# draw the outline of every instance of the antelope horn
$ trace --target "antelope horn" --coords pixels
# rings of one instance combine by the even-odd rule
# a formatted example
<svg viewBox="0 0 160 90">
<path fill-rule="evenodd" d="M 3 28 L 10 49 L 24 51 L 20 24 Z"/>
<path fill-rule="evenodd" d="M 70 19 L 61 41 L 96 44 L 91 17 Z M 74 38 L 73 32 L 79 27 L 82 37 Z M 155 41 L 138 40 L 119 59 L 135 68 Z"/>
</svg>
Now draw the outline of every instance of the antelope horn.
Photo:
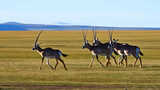
<svg viewBox="0 0 160 90">
<path fill-rule="evenodd" d="M 35 43 L 35 47 L 36 45 L 40 35 L 42 32 L 41 30 L 38 34 L 38 36 L 36 38 Z"/>
<path fill-rule="evenodd" d="M 109 31 L 109 38 L 111 42 L 112 40 L 112 33 L 113 32 Z"/>
<path fill-rule="evenodd" d="M 93 37 L 95 41 L 97 38 L 97 34 L 94 26 L 92 30 L 93 32 Z"/>
<path fill-rule="evenodd" d="M 86 42 L 86 32 L 82 31 L 82 35 L 83 35 L 84 42 Z"/>
</svg>

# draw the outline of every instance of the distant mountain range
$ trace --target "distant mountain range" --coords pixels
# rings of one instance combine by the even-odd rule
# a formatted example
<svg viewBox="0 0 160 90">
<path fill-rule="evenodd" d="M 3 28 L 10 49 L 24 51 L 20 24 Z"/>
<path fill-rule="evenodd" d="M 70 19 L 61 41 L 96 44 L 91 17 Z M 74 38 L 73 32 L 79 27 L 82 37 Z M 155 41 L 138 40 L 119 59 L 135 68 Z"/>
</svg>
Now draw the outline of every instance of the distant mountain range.
<svg viewBox="0 0 160 90">
<path fill-rule="evenodd" d="M 0 31 L 19 31 L 34 30 L 90 30 L 94 27 L 93 26 L 81 25 L 53 25 L 37 24 L 26 24 L 15 22 L 8 22 L 0 24 Z M 113 27 L 99 26 L 95 26 L 95 29 L 98 30 L 160 30 L 160 28 L 144 27 Z"/>
</svg>

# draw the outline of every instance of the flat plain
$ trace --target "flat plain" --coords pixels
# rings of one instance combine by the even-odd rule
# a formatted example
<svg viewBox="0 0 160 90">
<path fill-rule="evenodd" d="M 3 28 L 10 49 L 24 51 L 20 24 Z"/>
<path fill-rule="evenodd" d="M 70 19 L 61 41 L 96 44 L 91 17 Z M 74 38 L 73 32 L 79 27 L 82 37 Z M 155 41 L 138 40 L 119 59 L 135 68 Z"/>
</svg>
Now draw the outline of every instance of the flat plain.
<svg viewBox="0 0 160 90">
<path fill-rule="evenodd" d="M 91 59 L 91 53 L 86 49 L 82 49 L 83 39 L 81 31 L 43 31 L 39 39 L 40 46 L 43 48 L 49 47 L 60 50 L 69 55 L 68 57 L 62 58 L 67 65 L 68 71 L 65 71 L 62 64 L 60 62 L 56 71 L 51 69 L 44 63 L 42 70 L 39 69 L 41 61 L 41 56 L 36 52 L 32 51 L 32 47 L 34 46 L 34 41 L 39 31 L 0 31 L 0 88 L 5 90 L 9 89 L 10 90 L 26 90 L 30 89 L 47 90 L 59 89 L 64 90 L 79 90 L 83 89 L 88 90 L 132 90 L 160 90 L 160 31 L 118 31 L 114 30 L 113 33 L 113 38 L 118 39 L 122 43 L 128 43 L 132 45 L 136 45 L 139 46 L 144 54 L 142 57 L 143 64 L 143 68 L 139 68 L 139 61 L 136 66 L 137 67 L 132 67 L 135 60 L 131 55 L 128 59 L 129 66 L 126 68 L 123 66 L 117 67 L 114 63 L 112 58 L 112 63 L 109 67 L 103 68 L 98 64 L 96 59 L 92 68 L 89 68 L 88 65 Z M 109 40 L 108 31 L 97 31 L 97 35 L 101 41 L 105 42 Z M 92 31 L 87 31 L 87 38 L 91 44 L 93 36 Z M 105 64 L 106 62 L 105 57 L 100 57 L 101 61 Z M 51 59 L 50 61 L 53 66 L 55 65 L 55 60 Z M 120 58 L 116 55 L 116 59 Z"/>
</svg>

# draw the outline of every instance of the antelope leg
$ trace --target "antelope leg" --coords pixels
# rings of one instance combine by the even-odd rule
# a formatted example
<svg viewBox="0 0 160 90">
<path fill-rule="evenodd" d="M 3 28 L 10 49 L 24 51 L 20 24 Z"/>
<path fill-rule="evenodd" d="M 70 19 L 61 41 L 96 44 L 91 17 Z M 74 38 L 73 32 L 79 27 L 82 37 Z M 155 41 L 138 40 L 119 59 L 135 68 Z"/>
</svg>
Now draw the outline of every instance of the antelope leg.
<svg viewBox="0 0 160 90">
<path fill-rule="evenodd" d="M 66 71 L 68 70 L 64 62 L 60 57 L 59 60 L 63 65 Z"/>
<path fill-rule="evenodd" d="M 42 67 L 44 61 L 44 57 L 42 57 L 41 66 L 40 64 L 40 69 L 41 71 Z"/>
<path fill-rule="evenodd" d="M 89 66 L 91 68 L 93 64 L 95 56 L 93 55 L 92 54 L 92 58 L 90 63 Z"/>
<path fill-rule="evenodd" d="M 55 68 L 50 64 L 49 59 L 47 59 L 47 63 L 52 70 Z"/>
<path fill-rule="evenodd" d="M 101 65 L 103 67 L 105 66 L 99 61 L 98 56 L 97 54 L 96 57 L 97 60 Z"/>
</svg>

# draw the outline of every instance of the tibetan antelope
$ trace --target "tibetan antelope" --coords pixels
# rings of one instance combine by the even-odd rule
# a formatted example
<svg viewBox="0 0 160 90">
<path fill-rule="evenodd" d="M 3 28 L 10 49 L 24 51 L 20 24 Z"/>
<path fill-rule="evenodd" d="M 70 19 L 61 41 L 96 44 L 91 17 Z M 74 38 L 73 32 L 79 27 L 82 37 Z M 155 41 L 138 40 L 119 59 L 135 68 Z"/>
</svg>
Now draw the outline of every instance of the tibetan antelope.
<svg viewBox="0 0 160 90">
<path fill-rule="evenodd" d="M 126 63 L 126 68 L 127 66 L 127 56 L 131 56 L 132 55 L 136 60 L 134 64 L 134 67 L 139 59 L 140 63 L 140 67 L 142 68 L 142 61 L 140 55 L 143 56 L 143 54 L 138 46 L 128 45 L 130 44 L 124 43 L 120 43 L 116 42 L 119 41 L 114 39 L 112 40 L 111 41 L 114 49 L 120 56 L 119 60 L 120 62 L 118 63 L 122 63 L 124 59 Z M 111 39 L 112 37 L 112 32 L 110 35 Z M 121 58 L 121 62 L 120 60 Z"/>
<path fill-rule="evenodd" d="M 98 39 L 96 31 L 94 29 L 92 30 L 93 32 L 93 46 L 97 46 L 105 48 L 107 50 L 109 48 L 113 50 L 111 50 L 112 52 L 111 53 L 115 52 L 114 51 L 114 49 L 113 49 L 111 44 L 108 42 L 103 43 Z M 112 54 L 111 56 L 114 60 L 114 61 L 117 66 L 117 62 L 116 59 Z M 110 62 L 109 61 L 109 63 L 110 63 Z"/>
<path fill-rule="evenodd" d="M 42 31 L 40 32 L 39 32 L 38 36 L 37 36 L 35 41 L 34 46 L 32 49 L 32 50 L 36 50 L 42 57 L 41 66 L 40 64 L 40 69 L 41 71 L 42 67 L 45 57 L 47 59 L 47 63 L 52 70 L 55 69 L 55 71 L 58 64 L 58 61 L 60 61 L 63 65 L 66 71 L 67 69 L 67 68 L 64 62 L 61 58 L 60 56 L 62 56 L 66 57 L 67 55 L 62 53 L 60 50 L 50 48 L 46 48 L 42 49 L 38 43 L 37 44 L 40 35 Z M 56 59 L 56 64 L 54 68 L 49 62 L 49 59 Z"/>
<path fill-rule="evenodd" d="M 88 40 L 86 40 L 86 33 L 82 32 L 84 41 L 82 48 L 84 49 L 85 48 L 89 49 L 89 50 L 92 54 L 92 59 L 89 65 L 89 67 L 93 67 L 92 66 L 95 56 L 97 60 L 101 65 L 103 67 L 105 66 L 99 61 L 98 57 L 99 55 L 104 56 L 106 56 L 106 59 L 108 59 L 107 63 L 106 61 L 106 66 L 108 66 L 110 62 L 110 57 L 112 54 L 112 48 L 107 48 L 107 49 L 103 47 L 99 46 L 94 46 L 88 43 Z"/>
</svg>

